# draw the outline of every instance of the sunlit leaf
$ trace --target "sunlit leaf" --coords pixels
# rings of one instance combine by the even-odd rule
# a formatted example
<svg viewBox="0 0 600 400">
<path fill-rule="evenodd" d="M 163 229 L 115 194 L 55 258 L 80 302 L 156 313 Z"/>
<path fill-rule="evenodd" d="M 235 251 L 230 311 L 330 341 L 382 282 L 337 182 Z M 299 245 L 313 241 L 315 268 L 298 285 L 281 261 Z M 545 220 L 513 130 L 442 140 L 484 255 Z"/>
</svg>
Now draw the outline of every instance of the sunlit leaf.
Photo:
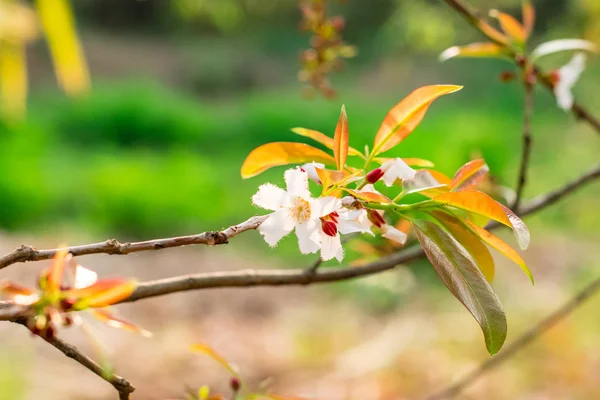
<svg viewBox="0 0 600 400">
<path fill-rule="evenodd" d="M 76 32 L 74 19 L 72 10 L 68 0 L 36 0 L 39 16 L 48 42 L 59 84 L 68 95 L 77 95 L 86 92 L 90 85 L 88 67 Z"/>
<path fill-rule="evenodd" d="M 25 114 L 27 94 L 28 88 L 27 77 L 26 58 L 24 42 L 16 40 L 12 41 L 5 40 L 0 43 L 0 88 L 2 99 L 2 110 L 5 115 L 14 118 L 21 118 Z"/>
<path fill-rule="evenodd" d="M 479 20 L 477 24 L 480 30 L 489 38 L 496 42 L 503 44 L 507 44 L 508 40 L 506 36 L 493 27 L 483 20 Z"/>
<path fill-rule="evenodd" d="M 548 41 L 539 45 L 532 51 L 531 56 L 532 62 L 541 57 L 563 51 L 583 51 L 594 52 L 598 51 L 598 47 L 594 43 L 581 39 L 560 39 L 556 40 Z"/>
<path fill-rule="evenodd" d="M 39 296 L 36 291 L 30 289 L 9 281 L 0 281 L 0 293 L 1 293 L 16 304 L 25 306 L 30 305 L 34 303 L 39 300 Z"/>
<path fill-rule="evenodd" d="M 499 22 L 501 27 L 506 34 L 516 42 L 520 44 L 524 43 L 527 37 L 527 34 L 522 24 L 509 14 L 503 13 L 497 10 L 490 10 L 490 16 L 497 18 Z"/>
<path fill-rule="evenodd" d="M 334 141 L 333 139 L 318 131 L 304 128 L 297 127 L 292 129 L 293 132 L 299 135 L 310 138 L 332 150 L 334 149 Z M 348 146 L 348 155 L 354 156 L 363 155 L 356 149 Z"/>
<path fill-rule="evenodd" d="M 505 242 L 485 229 L 467 220 L 461 219 L 461 222 L 476 235 L 482 239 L 486 244 L 495 249 L 510 260 L 516 263 L 526 273 L 533 285 L 534 279 L 533 275 L 520 255 L 510 246 Z"/>
<path fill-rule="evenodd" d="M 466 191 L 444 193 L 432 199 L 439 204 L 451 206 L 490 218 L 512 228 L 520 247 L 525 250 L 528 246 L 530 241 L 530 234 L 524 222 L 506 207 L 497 202 L 487 195 L 478 191 L 464 190 Z"/>
<path fill-rule="evenodd" d="M 462 166 L 456 173 L 452 181 L 451 190 L 455 191 L 466 190 L 474 188 L 486 178 L 489 172 L 489 168 L 483 159 L 477 159 L 469 162 Z"/>
<path fill-rule="evenodd" d="M 440 54 L 439 59 L 442 62 L 452 58 L 463 57 L 474 57 L 478 58 L 501 57 L 505 56 L 503 49 L 503 47 L 495 43 L 489 42 L 483 43 L 474 43 L 464 46 L 454 46 L 447 49 Z"/>
<path fill-rule="evenodd" d="M 359 178 L 363 174 L 361 170 L 352 173 L 345 171 L 337 171 L 333 170 L 323 169 L 316 167 L 315 170 L 321 182 L 322 188 L 322 194 L 326 194 L 337 197 L 341 197 L 342 192 L 339 190 L 331 191 L 331 187 L 336 184 L 341 187 Z"/>
<path fill-rule="evenodd" d="M 152 333 L 130 322 L 114 316 L 108 310 L 104 309 L 92 309 L 90 311 L 95 318 L 109 326 L 113 328 L 121 329 L 129 332 L 138 333 L 146 337 L 151 337 Z"/>
<path fill-rule="evenodd" d="M 452 179 L 446 175 L 436 170 L 430 169 L 428 169 L 429 173 L 439 182 L 446 185 L 451 185 L 452 181 Z"/>
<path fill-rule="evenodd" d="M 34 11 L 30 7 L 15 1 L 0 1 L 0 40 L 4 41 L 8 41 L 16 43 L 25 43 L 34 39 L 38 36 L 37 17 Z"/>
<path fill-rule="evenodd" d="M 210 394 L 210 389 L 207 385 L 203 385 L 198 391 L 198 400 L 207 400 Z"/>
<path fill-rule="evenodd" d="M 482 242 L 479 236 L 475 234 L 464 226 L 464 224 L 455 217 L 453 217 L 443 212 L 433 212 L 432 214 L 450 233 L 471 255 L 479 268 L 488 281 L 492 282 L 495 272 L 495 267 L 493 259 L 489 250 Z"/>
<path fill-rule="evenodd" d="M 418 88 L 412 92 L 389 111 L 377 132 L 372 153 L 376 155 L 388 150 L 398 144 L 411 133 L 422 120 L 432 102 L 440 96 L 452 93 L 460 90 L 463 86 L 449 85 L 432 85 Z"/>
<path fill-rule="evenodd" d="M 353 190 L 347 188 L 343 188 L 346 192 L 360 200 L 367 202 L 376 203 L 386 204 L 390 204 L 393 202 L 388 198 L 380 193 L 368 192 L 361 192 Z"/>
<path fill-rule="evenodd" d="M 297 164 L 314 161 L 323 163 L 329 165 L 335 165 L 335 161 L 333 157 L 321 150 L 309 145 L 303 143 L 285 142 L 273 142 L 258 147 L 249 154 L 243 164 L 241 170 L 241 174 L 242 178 L 249 178 L 257 175 L 272 167 L 292 164 Z"/>
<path fill-rule="evenodd" d="M 414 228 L 417 236 L 428 258 L 445 285 L 450 291 L 471 313 L 479 324 L 483 332 L 488 352 L 493 355 L 501 348 L 505 340 L 507 332 L 507 321 L 501 303 L 489 284 L 470 256 L 453 237 L 448 234 L 440 227 L 430 221 L 415 221 Z"/>
<path fill-rule="evenodd" d="M 522 3 L 522 9 L 523 25 L 527 37 L 530 37 L 534 27 L 535 23 L 535 9 L 532 4 L 530 0 L 524 0 Z"/>
<path fill-rule="evenodd" d="M 47 290 L 51 292 L 59 290 L 62 282 L 66 265 L 66 260 L 68 253 L 67 249 L 63 248 L 63 249 L 58 250 L 51 261 L 51 265 L 48 271 L 47 280 L 46 282 L 47 286 Z"/>
<path fill-rule="evenodd" d="M 116 303 L 130 296 L 137 287 L 137 281 L 119 278 L 113 278 L 100 280 L 90 286 L 84 288 L 67 290 L 63 292 L 65 297 L 70 298 L 77 299 L 75 306 L 76 309 L 94 308 L 103 307 Z"/>
<path fill-rule="evenodd" d="M 230 365 L 230 363 L 210 346 L 205 344 L 194 344 L 189 348 L 193 351 L 205 354 L 217 362 L 231 373 L 235 377 L 239 378 L 238 372 Z"/>
<path fill-rule="evenodd" d="M 340 116 L 335 130 L 334 141 L 334 155 L 336 162 L 336 166 L 338 171 L 343 171 L 345 166 L 348 154 L 349 140 L 348 121 L 345 106 L 342 106 Z"/>
</svg>

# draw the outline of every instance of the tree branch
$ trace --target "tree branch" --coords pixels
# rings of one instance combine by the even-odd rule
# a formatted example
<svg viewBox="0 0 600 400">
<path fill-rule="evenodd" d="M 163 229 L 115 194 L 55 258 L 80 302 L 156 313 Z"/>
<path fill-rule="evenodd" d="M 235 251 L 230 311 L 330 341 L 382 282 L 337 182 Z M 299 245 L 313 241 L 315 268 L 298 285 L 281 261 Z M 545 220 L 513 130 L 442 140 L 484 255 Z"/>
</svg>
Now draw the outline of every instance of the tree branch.
<svg viewBox="0 0 600 400">
<path fill-rule="evenodd" d="M 503 351 L 479 365 L 476 369 L 452 385 L 426 398 L 426 400 L 439 400 L 451 398 L 457 395 L 463 390 L 487 372 L 508 360 L 518 352 L 524 348 L 569 315 L 600 290 L 600 278 L 597 278 L 561 307 L 545 318 L 531 329 L 520 336 L 511 344 L 505 347 Z"/>
<path fill-rule="evenodd" d="M 522 154 L 516 190 L 516 194 L 515 199 L 510 208 L 517 210 L 520 204 L 527 179 L 527 175 L 531 151 L 532 138 L 531 133 L 531 119 L 533 111 L 534 91 L 534 85 L 529 80 L 529 76 L 526 75 L 524 85 L 525 89 L 524 104 L 523 129 L 522 139 L 523 143 Z"/>
<path fill-rule="evenodd" d="M 266 216 L 254 216 L 239 224 L 235 225 L 221 231 L 211 231 L 193 235 L 151 240 L 138 242 L 126 243 L 121 243 L 115 239 L 112 239 L 97 243 L 68 247 L 68 251 L 75 256 L 95 254 L 125 255 L 136 252 L 158 250 L 175 247 L 200 244 L 212 246 L 217 245 L 227 244 L 228 240 L 243 232 L 256 229 L 266 218 Z M 12 264 L 20 262 L 35 261 L 51 259 L 60 249 L 37 250 L 30 246 L 23 245 L 12 252 L 0 258 L 0 269 L 4 268 Z"/>
</svg>

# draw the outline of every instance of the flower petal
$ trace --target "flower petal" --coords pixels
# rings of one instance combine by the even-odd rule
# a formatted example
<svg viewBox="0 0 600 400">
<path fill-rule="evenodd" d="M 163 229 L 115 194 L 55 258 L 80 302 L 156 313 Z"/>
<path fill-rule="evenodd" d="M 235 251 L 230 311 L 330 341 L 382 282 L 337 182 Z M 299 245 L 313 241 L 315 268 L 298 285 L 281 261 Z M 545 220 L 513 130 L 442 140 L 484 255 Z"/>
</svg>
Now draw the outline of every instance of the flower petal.
<svg viewBox="0 0 600 400">
<path fill-rule="evenodd" d="M 286 184 L 288 194 L 292 196 L 299 196 L 305 199 L 310 198 L 310 193 L 308 187 L 308 174 L 304 171 L 299 168 L 289 169 L 284 173 L 284 177 Z"/>
<path fill-rule="evenodd" d="M 318 184 L 321 184 L 321 181 L 317 173 L 316 168 L 323 169 L 325 168 L 324 164 L 320 163 L 312 162 L 313 163 L 308 163 L 301 166 L 302 169 L 306 172 L 309 179 Z"/>
<path fill-rule="evenodd" d="M 298 239 L 300 252 L 304 254 L 316 253 L 320 248 L 320 235 L 319 228 L 318 219 L 309 219 L 307 222 L 296 225 L 296 235 Z"/>
<path fill-rule="evenodd" d="M 372 235 L 374 234 L 371 230 L 372 223 L 369 221 L 366 210 L 363 209 L 359 210 L 349 210 L 345 212 L 341 212 L 340 217 L 338 223 L 338 230 L 341 234 L 360 233 L 368 233 Z"/>
<path fill-rule="evenodd" d="M 392 186 L 397 179 L 411 179 L 415 177 L 416 171 L 410 167 L 400 158 L 395 158 L 397 159 L 390 160 L 384 163 L 381 168 L 385 171 L 382 178 L 387 187 Z"/>
<path fill-rule="evenodd" d="M 338 211 L 341 207 L 341 199 L 335 198 L 337 197 L 328 196 L 317 199 L 319 203 L 318 217 L 323 217 L 330 214 L 335 211 Z"/>
<path fill-rule="evenodd" d="M 270 183 L 267 183 L 260 186 L 256 194 L 252 197 L 252 201 L 254 205 L 258 206 L 265 209 L 275 211 L 279 209 L 285 202 L 288 196 L 286 192 L 282 189 Z"/>
<path fill-rule="evenodd" d="M 266 242 L 271 246 L 275 246 L 281 238 L 287 235 L 293 230 L 295 223 L 290 217 L 288 209 L 281 209 L 269 215 L 269 217 L 258 227 L 258 231 L 262 234 Z"/>
<path fill-rule="evenodd" d="M 382 235 L 383 237 L 401 244 L 402 245 L 404 245 L 408 236 L 405 233 L 390 225 L 385 224 L 381 227 Z"/>
<path fill-rule="evenodd" d="M 558 74 L 558 81 L 555 85 L 554 91 L 559 107 L 565 110 L 569 110 L 573 104 L 573 96 L 570 89 L 574 86 L 585 67 L 586 57 L 584 53 L 576 53 L 568 63 L 559 69 Z"/>
<path fill-rule="evenodd" d="M 340 235 L 332 236 L 322 234 L 321 253 L 321 258 L 325 261 L 335 258 L 340 262 L 342 261 L 344 254 L 343 248 L 341 244 Z"/>
</svg>

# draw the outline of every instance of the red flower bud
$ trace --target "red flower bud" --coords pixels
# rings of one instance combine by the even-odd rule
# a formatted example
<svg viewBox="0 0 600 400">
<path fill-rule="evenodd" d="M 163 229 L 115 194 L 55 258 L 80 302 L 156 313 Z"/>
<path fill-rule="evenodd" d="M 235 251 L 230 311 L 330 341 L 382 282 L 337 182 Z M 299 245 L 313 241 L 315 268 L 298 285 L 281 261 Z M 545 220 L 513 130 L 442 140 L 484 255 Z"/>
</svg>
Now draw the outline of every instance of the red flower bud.
<svg viewBox="0 0 600 400">
<path fill-rule="evenodd" d="M 63 311 L 69 311 L 72 309 L 76 302 L 76 300 L 72 298 L 65 298 L 61 300 L 60 304 Z"/>
<path fill-rule="evenodd" d="M 366 181 L 371 184 L 372 184 L 378 181 L 384 174 L 384 172 L 380 167 L 369 172 L 366 176 Z"/>
<path fill-rule="evenodd" d="M 385 220 L 383 218 L 377 211 L 373 210 L 368 210 L 368 214 L 367 214 L 369 219 L 373 224 L 379 228 L 386 224 Z"/>
<path fill-rule="evenodd" d="M 230 386 L 233 391 L 233 392 L 237 393 L 239 391 L 241 387 L 241 383 L 238 378 L 234 377 L 232 377 L 230 381 Z"/>
<path fill-rule="evenodd" d="M 337 226 L 334 222 L 322 219 L 321 218 L 322 228 L 323 232 L 327 235 L 333 237 L 335 237 L 337 233 Z"/>
</svg>

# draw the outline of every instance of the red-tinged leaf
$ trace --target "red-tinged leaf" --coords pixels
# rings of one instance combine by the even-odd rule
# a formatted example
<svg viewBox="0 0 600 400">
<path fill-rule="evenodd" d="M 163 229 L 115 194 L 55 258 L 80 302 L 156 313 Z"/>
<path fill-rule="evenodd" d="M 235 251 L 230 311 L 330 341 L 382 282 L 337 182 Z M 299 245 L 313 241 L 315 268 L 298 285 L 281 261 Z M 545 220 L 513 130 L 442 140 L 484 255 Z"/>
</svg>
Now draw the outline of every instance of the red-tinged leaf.
<svg viewBox="0 0 600 400">
<path fill-rule="evenodd" d="M 348 154 L 349 140 L 348 123 L 346 111 L 344 106 L 342 106 L 340 116 L 335 130 L 334 141 L 334 155 L 338 171 L 343 171 L 345 166 Z"/>
<path fill-rule="evenodd" d="M 483 58 L 491 58 L 496 57 L 501 58 L 505 57 L 504 47 L 498 44 L 490 42 L 483 43 L 474 43 L 464 46 L 454 46 L 447 49 L 440 54 L 439 59 L 441 62 L 454 58 L 464 57 Z"/>
<path fill-rule="evenodd" d="M 34 303 L 39 300 L 39 296 L 36 291 L 22 286 L 18 284 L 8 281 L 2 281 L 0 284 L 0 292 L 16 304 L 26 306 L 30 305 Z"/>
<path fill-rule="evenodd" d="M 501 239 L 491 233 L 483 228 L 467 220 L 461 219 L 465 226 L 470 230 L 489 246 L 495 249 L 507 258 L 517 264 L 526 273 L 533 285 L 534 281 L 534 277 L 524 261 L 521 257 L 514 249 Z"/>
<path fill-rule="evenodd" d="M 274 142 L 260 146 L 252 151 L 247 157 L 242 166 L 241 171 L 242 178 L 246 179 L 257 175 L 272 167 L 281 166 L 291 164 L 297 164 L 314 161 L 323 163 L 329 165 L 335 165 L 335 161 L 333 157 L 321 150 L 309 145 L 303 143 L 283 142 Z"/>
<path fill-rule="evenodd" d="M 529 38 L 533 30 L 535 23 L 535 9 L 532 4 L 530 0 L 524 0 L 522 4 L 522 9 L 523 25 L 526 34 L 526 38 Z"/>
<path fill-rule="evenodd" d="M 489 282 L 492 282 L 495 272 L 495 267 L 493 259 L 489 250 L 482 242 L 481 238 L 465 227 L 463 223 L 455 217 L 453 217 L 443 212 L 433 212 L 432 214 L 450 233 L 470 254 L 483 274 Z"/>
<path fill-rule="evenodd" d="M 497 10 L 491 10 L 490 14 L 493 18 L 497 18 L 503 31 L 511 38 L 516 42 L 521 44 L 524 43 L 527 37 L 527 34 L 525 29 L 522 24 L 509 14 L 503 13 Z"/>
<path fill-rule="evenodd" d="M 353 190 L 347 188 L 343 188 L 343 190 L 360 200 L 371 203 L 391 204 L 393 202 L 388 198 L 382 194 L 371 192 L 361 192 Z"/>
<path fill-rule="evenodd" d="M 138 333 L 146 337 L 151 337 L 152 333 L 132 323 L 117 317 L 111 314 L 108 310 L 104 309 L 94 309 L 90 311 L 95 318 L 104 323 L 108 326 L 115 328 L 124 330 L 129 332 Z"/>
<path fill-rule="evenodd" d="M 443 282 L 450 291 L 469 311 L 479 324 L 483 332 L 488 352 L 493 355 L 499 351 L 505 341 L 507 332 L 507 321 L 501 303 L 489 284 L 470 256 L 460 244 L 440 227 L 430 221 L 415 221 L 414 228 L 418 238 L 428 258 Z"/>
<path fill-rule="evenodd" d="M 483 159 L 477 159 L 469 162 L 462 166 L 456 173 L 450 186 L 451 190 L 456 191 L 472 189 L 476 187 L 480 183 L 485 180 L 489 172 L 489 168 Z"/>
<path fill-rule="evenodd" d="M 430 168 L 434 167 L 434 163 L 428 160 L 417 158 L 402 158 L 402 162 L 403 160 L 407 165 L 412 167 L 416 166 L 417 167 Z M 377 157 L 373 159 L 375 161 L 381 164 L 382 164 L 390 160 L 392 160 L 396 158 L 381 157 Z"/>
<path fill-rule="evenodd" d="M 130 296 L 137 287 L 137 281 L 119 278 L 117 278 L 99 280 L 91 286 L 79 289 L 74 289 L 63 291 L 63 295 L 67 298 L 78 299 L 74 307 L 79 310 L 87 308 L 94 308 L 105 307 L 118 302 Z"/>
<path fill-rule="evenodd" d="M 230 364 L 227 360 L 218 353 L 215 349 L 208 345 L 204 344 L 194 344 L 190 347 L 192 351 L 202 353 L 208 356 L 218 363 L 226 369 L 235 377 L 239 377 L 238 373 Z"/>
<path fill-rule="evenodd" d="M 524 222 L 507 208 L 494 200 L 486 194 L 476 191 L 464 190 L 466 191 L 444 193 L 433 198 L 434 201 L 440 204 L 450 206 L 484 216 L 497 221 L 507 226 L 512 228 L 520 248 L 525 249 L 528 247 L 530 240 L 529 232 Z"/>
<path fill-rule="evenodd" d="M 372 153 L 376 155 L 390 149 L 399 143 L 413 131 L 423 118 L 432 102 L 440 96 L 452 93 L 462 89 L 462 86 L 450 85 L 432 85 L 418 88 L 412 92 L 389 111 L 382 123 L 375 137 L 374 146 Z"/>
<path fill-rule="evenodd" d="M 68 253 L 68 249 L 62 249 L 57 251 L 51 262 L 51 265 L 48 271 L 47 278 L 47 290 L 51 292 L 59 290 L 61 285 L 66 265 L 66 260 Z"/>
<path fill-rule="evenodd" d="M 333 139 L 318 131 L 304 128 L 297 127 L 299 128 L 293 128 L 291 131 L 301 136 L 307 137 L 312 139 L 328 148 L 332 150 L 334 149 L 334 141 Z M 356 156 L 363 155 L 356 149 L 348 146 L 348 155 L 352 156 Z"/>
</svg>

